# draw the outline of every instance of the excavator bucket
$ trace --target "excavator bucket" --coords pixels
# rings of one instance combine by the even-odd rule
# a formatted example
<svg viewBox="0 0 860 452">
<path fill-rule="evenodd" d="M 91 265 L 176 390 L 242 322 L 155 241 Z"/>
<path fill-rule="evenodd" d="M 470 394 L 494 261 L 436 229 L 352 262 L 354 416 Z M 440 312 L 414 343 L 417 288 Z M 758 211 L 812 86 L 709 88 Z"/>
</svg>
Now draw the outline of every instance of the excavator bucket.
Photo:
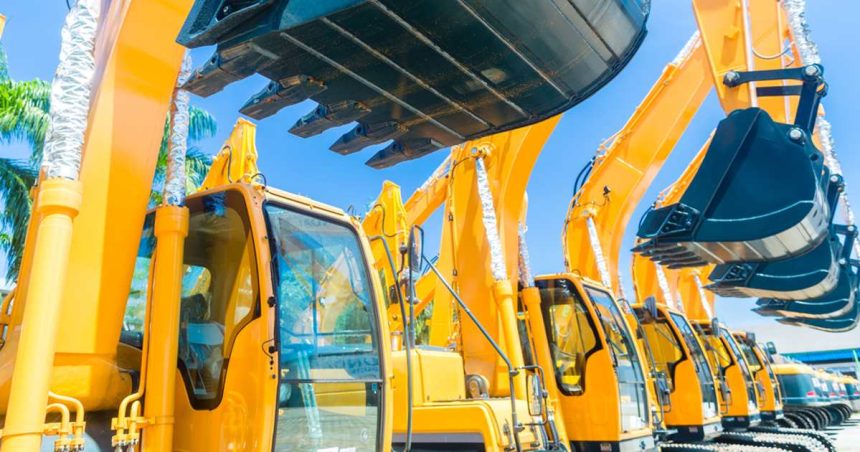
<svg viewBox="0 0 860 452">
<path fill-rule="evenodd" d="M 829 230 L 828 238 L 808 253 L 776 261 L 764 262 L 745 262 L 717 265 L 708 277 L 713 283 L 705 287 L 719 295 L 727 297 L 751 297 L 772 298 L 784 300 L 806 300 L 822 297 L 835 288 L 840 275 L 839 265 L 847 265 L 856 234 L 856 228 L 852 226 L 839 226 L 833 225 Z M 832 214 L 836 209 L 840 194 L 844 189 L 843 177 L 833 174 L 829 179 L 827 198 L 832 223 Z M 840 243 L 838 235 L 845 235 L 844 243 Z"/>
<path fill-rule="evenodd" d="M 777 317 L 824 319 L 838 317 L 852 311 L 856 302 L 855 297 L 857 290 L 857 275 L 848 266 L 842 265 L 840 266 L 838 283 L 834 289 L 823 296 L 807 300 L 783 300 L 771 298 L 762 298 L 757 301 L 757 307 L 752 310 L 762 316 Z"/>
<path fill-rule="evenodd" d="M 851 256 L 851 248 L 857 233 L 855 226 L 840 226 L 832 225 L 826 240 L 805 254 L 771 262 L 739 262 L 728 264 L 717 265 L 708 277 L 713 283 L 705 287 L 724 297 L 751 297 L 774 298 L 782 300 L 805 300 L 822 297 L 835 288 L 840 275 L 839 270 L 840 265 L 846 266 Z M 841 176 L 835 174 L 830 176 L 827 191 L 827 204 L 832 218 L 845 184 Z M 844 244 L 839 242 L 839 235 L 845 235 Z M 825 173 L 829 174 L 829 170 L 825 166 Z"/>
<path fill-rule="evenodd" d="M 270 116 L 284 107 L 310 99 L 320 104 L 290 127 L 291 132 L 304 138 L 354 121 L 359 123 L 331 147 L 345 155 L 374 144 L 393 141 L 367 163 L 379 169 L 469 140 L 535 123 L 563 112 L 590 96 L 621 70 L 642 42 L 650 2 L 646 0 L 597 0 L 586 2 L 499 0 L 410 0 L 196 0 L 177 41 L 188 47 L 216 45 L 215 54 L 194 73 L 184 88 L 204 97 L 217 92 L 229 84 L 258 72 L 271 82 L 247 101 L 240 111 L 256 119 Z"/>
<path fill-rule="evenodd" d="M 854 302 L 850 309 L 836 317 L 819 318 L 789 317 L 777 319 L 778 322 L 789 325 L 807 327 L 828 332 L 842 332 L 849 331 L 855 328 L 860 320 L 860 303 Z M 851 288 L 853 289 L 852 299 L 856 299 L 859 284 L 857 275 L 858 273 L 857 269 L 860 263 L 853 260 L 851 264 L 852 270 Z"/>
<path fill-rule="evenodd" d="M 701 166 L 678 203 L 650 211 L 643 218 L 637 234 L 642 241 L 634 250 L 661 264 L 675 268 L 737 262 L 759 262 L 777 260 L 808 253 L 826 239 L 831 216 L 827 198 L 829 174 L 824 168 L 822 155 L 813 144 L 807 129 L 793 125 L 774 122 L 766 112 L 757 107 L 732 112 L 719 124 Z"/>
<path fill-rule="evenodd" d="M 765 262 L 724 264 L 716 266 L 709 276 L 712 283 L 704 287 L 723 297 L 767 297 L 780 299 L 805 300 L 822 297 L 836 287 L 839 272 L 837 262 L 841 247 L 837 236 L 832 236 L 811 251 L 803 255 L 777 261 Z"/>
</svg>

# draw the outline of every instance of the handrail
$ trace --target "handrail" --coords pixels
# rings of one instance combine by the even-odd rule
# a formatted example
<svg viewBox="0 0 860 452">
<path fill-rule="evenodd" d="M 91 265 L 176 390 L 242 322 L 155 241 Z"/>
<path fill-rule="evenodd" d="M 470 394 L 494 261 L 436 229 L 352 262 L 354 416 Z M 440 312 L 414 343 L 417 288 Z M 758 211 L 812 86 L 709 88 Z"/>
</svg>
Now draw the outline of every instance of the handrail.
<svg viewBox="0 0 860 452">
<path fill-rule="evenodd" d="M 403 331 L 404 337 L 404 346 L 406 353 L 407 379 L 407 424 L 404 448 L 404 452 L 409 452 L 411 448 L 413 424 L 413 384 L 411 360 L 411 339 L 412 323 L 407 329 L 406 322 L 406 314 L 402 295 L 400 290 L 395 290 L 404 325 Z M 367 238 L 370 241 L 379 240 L 382 244 L 393 274 L 396 268 L 390 249 L 383 236 L 379 235 Z"/>
<path fill-rule="evenodd" d="M 513 390 L 514 386 L 514 376 L 518 374 L 519 370 L 513 368 L 512 364 L 499 345 L 495 341 L 472 312 L 429 259 L 422 254 L 421 258 L 450 293 L 462 310 L 470 319 L 504 362 L 508 370 L 509 387 L 510 387 L 511 414 L 513 426 L 513 435 L 517 452 L 522 450 L 519 437 L 519 432 L 521 429 L 518 419 L 514 394 Z"/>
</svg>

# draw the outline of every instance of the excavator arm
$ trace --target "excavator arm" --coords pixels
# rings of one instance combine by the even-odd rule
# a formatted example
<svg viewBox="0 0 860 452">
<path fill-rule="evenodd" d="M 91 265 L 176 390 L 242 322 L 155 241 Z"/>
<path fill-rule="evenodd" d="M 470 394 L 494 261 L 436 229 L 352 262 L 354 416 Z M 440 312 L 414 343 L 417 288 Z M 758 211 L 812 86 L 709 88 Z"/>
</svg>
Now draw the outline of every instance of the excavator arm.
<svg viewBox="0 0 860 452">
<path fill-rule="evenodd" d="M 616 291 L 622 290 L 619 279 L 617 260 L 621 252 L 624 231 L 642 197 L 674 148 L 711 89 L 707 57 L 697 32 L 666 68 L 625 125 L 610 140 L 608 146 L 599 149 L 591 164 L 590 176 L 577 188 L 566 215 L 563 238 L 566 271 L 575 270 L 594 280 L 602 281 L 605 286 Z"/>
</svg>

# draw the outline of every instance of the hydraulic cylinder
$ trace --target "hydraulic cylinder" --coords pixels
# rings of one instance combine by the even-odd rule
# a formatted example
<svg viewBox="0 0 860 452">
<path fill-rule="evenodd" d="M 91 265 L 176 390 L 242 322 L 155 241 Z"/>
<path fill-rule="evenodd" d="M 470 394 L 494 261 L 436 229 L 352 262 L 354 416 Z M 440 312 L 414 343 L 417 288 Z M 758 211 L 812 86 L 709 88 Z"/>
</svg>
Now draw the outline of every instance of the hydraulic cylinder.
<svg viewBox="0 0 860 452">
<path fill-rule="evenodd" d="M 62 298 L 62 290 L 66 279 L 73 224 L 73 220 L 80 210 L 82 199 L 82 185 L 77 181 L 59 178 L 54 178 L 43 181 L 38 193 L 37 211 L 33 216 L 38 225 L 31 272 L 21 328 L 19 345 L 15 360 L 5 424 L 1 446 L 3 450 L 25 451 L 38 451 L 40 447 L 48 401 Z"/>
<path fill-rule="evenodd" d="M 143 431 L 143 450 L 148 451 L 172 450 L 176 375 L 178 351 L 184 247 L 185 239 L 188 233 L 189 213 L 187 207 L 164 205 L 156 210 L 154 233 L 157 239 L 153 283 L 150 331 L 158 333 L 149 336 L 149 352 L 147 356 L 147 378 L 145 382 L 144 403 L 144 414 L 148 422 Z"/>
</svg>

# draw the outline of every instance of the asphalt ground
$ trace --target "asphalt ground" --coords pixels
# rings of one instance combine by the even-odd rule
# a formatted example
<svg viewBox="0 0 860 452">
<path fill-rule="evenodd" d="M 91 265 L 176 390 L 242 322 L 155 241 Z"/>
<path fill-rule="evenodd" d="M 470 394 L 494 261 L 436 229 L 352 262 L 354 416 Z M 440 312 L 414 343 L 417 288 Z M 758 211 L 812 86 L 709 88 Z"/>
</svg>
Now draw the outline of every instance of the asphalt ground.
<svg viewBox="0 0 860 452">
<path fill-rule="evenodd" d="M 860 414 L 854 414 L 854 416 L 840 426 L 828 427 L 825 431 L 834 441 L 838 451 L 856 451 L 860 452 Z"/>
</svg>

